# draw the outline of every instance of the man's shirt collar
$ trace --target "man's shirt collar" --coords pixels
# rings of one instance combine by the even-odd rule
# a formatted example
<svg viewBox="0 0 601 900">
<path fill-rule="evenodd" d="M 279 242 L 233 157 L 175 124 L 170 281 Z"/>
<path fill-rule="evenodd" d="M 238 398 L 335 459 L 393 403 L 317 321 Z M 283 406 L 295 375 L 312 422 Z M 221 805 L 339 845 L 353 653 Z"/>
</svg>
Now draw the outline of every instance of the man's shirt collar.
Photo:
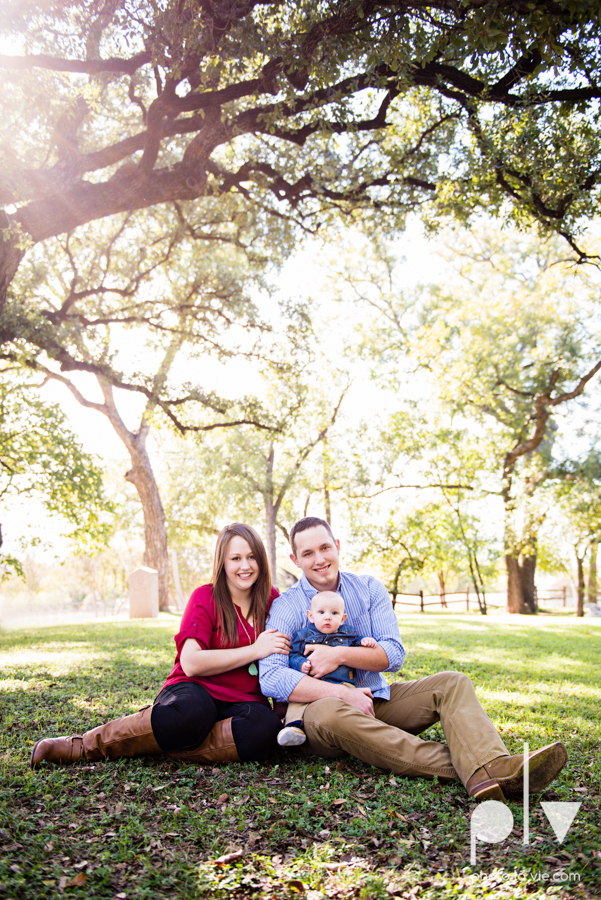
<svg viewBox="0 0 601 900">
<path fill-rule="evenodd" d="M 299 582 L 305 596 L 310 600 L 320 591 L 311 584 L 303 572 Z M 338 581 L 336 589 L 336 592 L 340 592 L 341 584 L 342 574 L 339 570 L 338 575 Z"/>
</svg>

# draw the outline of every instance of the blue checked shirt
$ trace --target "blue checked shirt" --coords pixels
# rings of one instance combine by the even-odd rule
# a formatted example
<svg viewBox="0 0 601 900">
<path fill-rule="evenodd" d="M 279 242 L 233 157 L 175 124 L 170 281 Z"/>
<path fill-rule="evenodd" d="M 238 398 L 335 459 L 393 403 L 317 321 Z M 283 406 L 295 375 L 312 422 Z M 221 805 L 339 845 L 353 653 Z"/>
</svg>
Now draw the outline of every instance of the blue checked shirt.
<svg viewBox="0 0 601 900">
<path fill-rule="evenodd" d="M 389 595 L 383 584 L 371 576 L 339 572 L 338 591 L 344 600 L 347 617 L 346 623 L 357 634 L 373 637 L 386 653 L 389 661 L 387 671 L 398 671 L 402 666 L 405 655 L 396 618 Z M 274 600 L 266 624 L 266 628 L 275 628 L 291 637 L 308 623 L 306 614 L 312 599 L 318 592 L 303 575 L 298 583 Z M 280 700 L 286 700 L 305 675 L 289 667 L 287 655 L 275 653 L 261 660 L 259 664 L 261 690 L 264 695 Z M 381 673 L 357 670 L 356 687 L 369 687 L 374 697 L 390 700 L 390 688 Z"/>
</svg>

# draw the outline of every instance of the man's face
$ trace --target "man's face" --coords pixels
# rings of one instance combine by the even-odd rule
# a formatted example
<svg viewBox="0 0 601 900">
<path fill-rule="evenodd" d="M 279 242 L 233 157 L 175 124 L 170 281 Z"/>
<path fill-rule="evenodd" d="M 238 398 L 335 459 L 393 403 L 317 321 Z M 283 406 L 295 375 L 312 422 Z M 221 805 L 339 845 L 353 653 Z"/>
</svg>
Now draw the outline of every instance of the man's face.
<svg viewBox="0 0 601 900">
<path fill-rule="evenodd" d="M 347 617 L 344 611 L 344 601 L 340 595 L 331 591 L 317 593 L 311 602 L 311 609 L 306 612 L 309 619 L 316 627 L 319 632 L 325 634 L 332 634 L 336 633 Z"/>
<path fill-rule="evenodd" d="M 335 590 L 338 584 L 339 560 L 339 540 L 334 541 L 324 526 L 321 525 L 304 530 L 295 536 L 296 554 L 292 553 L 290 558 L 303 572 L 310 584 L 319 591 Z"/>
</svg>

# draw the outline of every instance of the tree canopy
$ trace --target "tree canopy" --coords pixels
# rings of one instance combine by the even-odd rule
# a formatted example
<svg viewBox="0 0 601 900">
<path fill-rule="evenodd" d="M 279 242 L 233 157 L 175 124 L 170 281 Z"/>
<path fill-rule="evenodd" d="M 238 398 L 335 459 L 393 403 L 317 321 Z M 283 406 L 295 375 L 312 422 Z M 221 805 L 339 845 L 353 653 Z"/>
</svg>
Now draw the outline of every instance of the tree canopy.
<svg viewBox="0 0 601 900">
<path fill-rule="evenodd" d="M 76 543 L 90 544 L 104 537 L 108 527 L 108 518 L 102 514 L 110 512 L 111 506 L 103 491 L 102 472 L 96 458 L 83 451 L 80 443 L 69 428 L 64 415 L 57 405 L 44 402 L 39 396 L 34 380 L 4 369 L 0 373 L 0 503 L 4 523 L 6 519 L 6 505 L 13 497 L 36 496 L 48 511 L 62 517 L 71 528 L 70 537 Z M 2 555 L 2 567 L 20 569 L 20 564 L 14 557 Z M 0 529 L 0 547 L 3 534 Z"/>
<path fill-rule="evenodd" d="M 576 427 L 566 414 L 593 386 L 601 368 L 599 348 L 598 270 L 578 268 L 566 262 L 557 238 L 541 240 L 482 228 L 477 235 L 450 234 L 458 274 L 448 273 L 446 283 L 403 288 L 399 275 L 399 263 L 391 249 L 375 241 L 372 252 L 357 260 L 356 247 L 336 269 L 340 295 L 351 295 L 366 313 L 359 328 L 363 351 L 373 359 L 374 374 L 405 396 L 413 389 L 428 397 L 429 407 L 423 421 L 414 401 L 405 401 L 406 411 L 387 422 L 382 471 L 386 490 L 409 487 L 402 470 L 414 460 L 422 487 L 439 487 L 447 498 L 499 494 L 504 506 L 504 550 L 508 576 L 508 604 L 511 612 L 536 611 L 535 578 L 538 534 L 552 500 L 546 486 L 561 475 L 562 458 L 572 459 Z M 436 427 L 437 409 L 454 427 Z"/>
<path fill-rule="evenodd" d="M 5 52 L 0 55 L 3 89 L 0 99 L 0 196 L 3 239 L 0 252 L 0 300 L 1 304 L 27 247 L 97 219 L 169 203 L 181 203 L 184 217 L 196 205 L 237 196 L 264 215 L 315 230 L 331 213 L 361 209 L 398 226 L 408 211 L 420 210 L 431 223 L 444 211 L 465 217 L 482 207 L 539 223 L 565 234 L 581 260 L 587 253 L 577 243 L 579 224 L 597 210 L 601 164 L 598 118 L 599 5 L 585 0 L 350 0 L 335 5 L 319 0 L 166 0 L 131 3 L 126 0 L 68 0 L 60 3 L 8 0 L 0 17 Z M 1 336 L 8 341 L 15 331 L 5 314 Z"/>
</svg>

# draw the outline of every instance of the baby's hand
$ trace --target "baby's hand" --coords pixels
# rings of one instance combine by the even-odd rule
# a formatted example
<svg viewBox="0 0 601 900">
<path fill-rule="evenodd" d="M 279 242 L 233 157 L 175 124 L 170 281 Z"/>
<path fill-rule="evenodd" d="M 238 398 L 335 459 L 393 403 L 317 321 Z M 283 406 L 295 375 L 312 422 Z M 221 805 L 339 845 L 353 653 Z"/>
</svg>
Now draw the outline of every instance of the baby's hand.
<svg viewBox="0 0 601 900">
<path fill-rule="evenodd" d="M 300 671 L 304 674 L 309 674 L 311 669 L 311 664 L 309 660 L 307 660 L 301 665 L 301 669 Z"/>
<path fill-rule="evenodd" d="M 374 648 L 378 646 L 376 640 L 372 637 L 365 637 L 360 641 L 361 646 L 367 647 Z"/>
</svg>

